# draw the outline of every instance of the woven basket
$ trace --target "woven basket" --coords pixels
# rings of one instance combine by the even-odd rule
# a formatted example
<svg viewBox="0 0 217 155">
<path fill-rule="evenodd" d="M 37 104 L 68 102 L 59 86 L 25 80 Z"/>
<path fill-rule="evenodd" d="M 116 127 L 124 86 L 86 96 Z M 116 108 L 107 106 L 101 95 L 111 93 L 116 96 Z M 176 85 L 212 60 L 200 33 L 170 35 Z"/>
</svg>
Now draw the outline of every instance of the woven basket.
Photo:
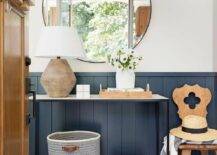
<svg viewBox="0 0 217 155">
<path fill-rule="evenodd" d="M 100 134 L 94 132 L 84 131 L 71 131 L 69 132 L 59 132 L 53 133 L 47 136 L 48 146 L 48 151 L 49 155 L 100 155 Z"/>
</svg>

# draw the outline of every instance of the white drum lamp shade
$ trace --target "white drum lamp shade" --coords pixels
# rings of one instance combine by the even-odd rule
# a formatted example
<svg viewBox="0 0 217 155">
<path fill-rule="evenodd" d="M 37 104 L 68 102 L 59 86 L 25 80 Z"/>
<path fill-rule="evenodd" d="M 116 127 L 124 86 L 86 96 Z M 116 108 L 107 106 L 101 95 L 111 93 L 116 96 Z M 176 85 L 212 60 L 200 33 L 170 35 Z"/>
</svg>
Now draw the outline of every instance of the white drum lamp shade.
<svg viewBox="0 0 217 155">
<path fill-rule="evenodd" d="M 59 57 L 64 57 L 81 58 L 85 56 L 84 53 L 84 49 L 82 45 L 82 42 L 78 35 L 76 30 L 72 27 L 58 26 L 45 26 L 47 27 L 43 27 L 39 40 L 38 44 L 36 48 L 36 56 L 39 57 L 46 57 L 50 58 Z"/>
<path fill-rule="evenodd" d="M 47 26 L 42 29 L 42 33 L 39 39 L 38 45 L 36 49 L 36 57 L 52 58 L 49 63 L 42 75 L 41 78 L 41 83 L 43 87 L 49 96 L 52 97 L 56 98 L 63 97 L 67 97 L 76 83 L 76 78 L 74 74 L 67 61 L 67 60 L 60 58 L 67 57 L 76 58 L 80 58 L 84 57 L 84 50 L 82 44 L 82 42 L 78 35 L 76 30 L 72 27 L 56 26 Z"/>
</svg>

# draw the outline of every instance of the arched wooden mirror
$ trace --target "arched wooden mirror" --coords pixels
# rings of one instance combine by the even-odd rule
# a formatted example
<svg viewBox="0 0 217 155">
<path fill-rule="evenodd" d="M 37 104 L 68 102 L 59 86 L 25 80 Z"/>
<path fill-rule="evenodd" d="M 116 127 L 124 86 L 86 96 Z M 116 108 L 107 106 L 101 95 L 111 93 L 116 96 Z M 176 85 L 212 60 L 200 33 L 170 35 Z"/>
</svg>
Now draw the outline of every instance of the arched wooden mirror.
<svg viewBox="0 0 217 155">
<path fill-rule="evenodd" d="M 70 26 L 72 25 L 76 27 L 78 32 L 84 43 L 84 47 L 86 51 L 87 59 L 93 62 L 104 62 L 106 58 L 107 53 L 115 51 L 122 48 L 134 48 L 141 41 L 147 30 L 150 22 L 151 14 L 151 0 L 43 0 L 43 4 L 42 8 L 44 21 L 45 25 L 64 25 Z"/>
</svg>

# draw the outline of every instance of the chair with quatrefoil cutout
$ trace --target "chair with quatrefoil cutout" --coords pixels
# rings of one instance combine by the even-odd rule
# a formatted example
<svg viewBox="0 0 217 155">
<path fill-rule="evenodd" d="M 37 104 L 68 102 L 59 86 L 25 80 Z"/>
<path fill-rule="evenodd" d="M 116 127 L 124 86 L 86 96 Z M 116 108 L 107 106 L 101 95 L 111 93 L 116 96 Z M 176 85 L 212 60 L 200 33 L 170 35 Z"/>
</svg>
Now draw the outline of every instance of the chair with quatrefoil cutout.
<svg viewBox="0 0 217 155">
<path fill-rule="evenodd" d="M 173 92 L 173 99 L 175 103 L 178 107 L 178 113 L 180 118 L 183 119 L 185 116 L 190 115 L 196 115 L 204 117 L 206 117 L 207 113 L 207 107 L 211 100 L 211 93 L 209 89 L 207 88 L 203 88 L 198 85 L 191 86 L 187 84 L 180 88 L 176 88 Z M 190 94 L 192 94 L 196 96 L 194 97 L 198 100 L 199 98 L 199 103 L 192 108 L 191 105 L 187 104 L 186 101 Z"/>
<path fill-rule="evenodd" d="M 207 113 L 207 107 L 211 100 L 212 96 L 210 91 L 208 88 L 204 88 L 200 86 L 197 84 L 192 86 L 190 85 L 185 84 L 184 86 L 180 88 L 176 88 L 173 92 L 173 99 L 175 103 L 178 107 L 178 114 L 181 119 L 181 120 L 186 116 L 191 115 L 195 115 L 203 117 L 206 117 Z M 201 152 L 202 155 L 208 155 L 208 151 L 215 151 L 217 155 L 217 145 L 213 144 L 182 144 L 179 146 L 179 150 L 180 150 L 182 155 L 191 155 L 191 153 L 193 150 L 197 150 Z M 193 104 L 188 103 L 190 97 L 191 97 L 194 96 L 194 101 L 198 101 L 192 105 Z"/>
</svg>

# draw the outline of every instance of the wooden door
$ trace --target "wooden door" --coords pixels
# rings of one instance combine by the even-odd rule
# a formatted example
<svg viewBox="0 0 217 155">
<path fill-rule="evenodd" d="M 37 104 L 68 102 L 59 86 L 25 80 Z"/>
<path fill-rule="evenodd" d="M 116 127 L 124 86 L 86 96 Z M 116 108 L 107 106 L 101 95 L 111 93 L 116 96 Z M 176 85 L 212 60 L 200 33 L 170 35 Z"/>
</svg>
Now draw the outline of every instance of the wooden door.
<svg viewBox="0 0 217 155">
<path fill-rule="evenodd" d="M 20 10 L 19 11 L 19 7 L 11 5 L 7 1 L 0 2 L 0 7 L 1 11 L 0 16 L 0 40 L 1 44 L 0 53 L 0 100 L 0 127 L 0 155 L 28 155 L 28 125 L 26 121 L 26 117 L 28 113 L 28 97 L 25 89 L 26 87 L 25 80 L 28 75 L 28 68 L 25 64 L 25 57 L 27 53 L 27 33 L 26 28 L 27 22 L 26 18 L 25 13 Z"/>
<path fill-rule="evenodd" d="M 4 2 L 0 1 L 0 155 L 3 155 L 3 23 L 4 13 L 3 9 L 4 11 L 3 3 Z"/>
</svg>

